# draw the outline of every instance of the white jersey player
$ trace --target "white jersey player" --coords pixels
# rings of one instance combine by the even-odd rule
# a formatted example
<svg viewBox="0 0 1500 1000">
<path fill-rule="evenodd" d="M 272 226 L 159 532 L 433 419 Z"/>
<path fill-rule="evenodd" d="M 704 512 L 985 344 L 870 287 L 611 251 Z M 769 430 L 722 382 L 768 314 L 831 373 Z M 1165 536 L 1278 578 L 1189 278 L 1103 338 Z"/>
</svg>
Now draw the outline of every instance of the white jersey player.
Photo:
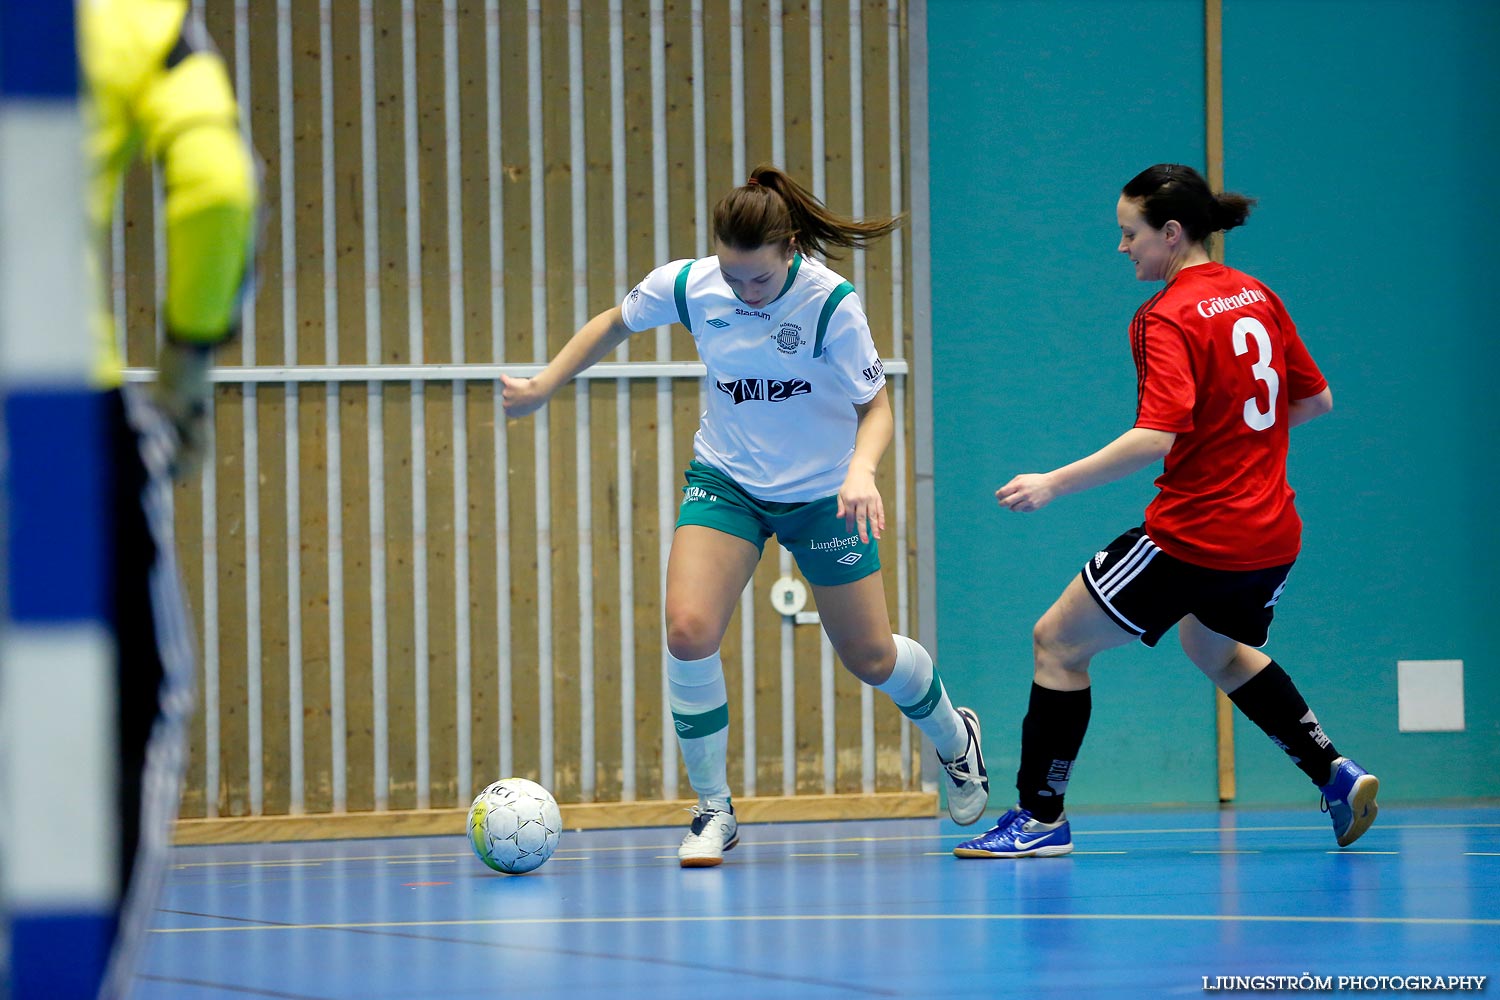
<svg viewBox="0 0 1500 1000">
<path fill-rule="evenodd" d="M 636 332 L 679 321 L 692 332 L 707 371 L 708 403 L 693 444 L 695 459 L 722 472 L 759 500 L 809 502 L 837 494 L 854 452 L 858 407 L 869 403 L 885 387 L 884 371 L 854 286 L 821 263 L 795 253 L 783 286 L 774 298 L 751 306 L 735 295 L 724 278 L 718 257 L 672 262 L 651 272 L 627 297 L 621 308 L 624 325 Z"/>
<path fill-rule="evenodd" d="M 875 468 L 891 440 L 894 424 L 881 364 L 857 295 L 843 278 L 812 258 L 830 247 L 859 247 L 902 224 L 899 218 L 863 222 L 836 216 L 781 170 L 763 165 L 718 203 L 713 216 L 716 256 L 668 263 L 652 271 L 619 305 L 590 319 L 534 379 L 502 378 L 505 411 L 514 418 L 532 413 L 572 377 L 609 354 L 630 334 L 677 321 L 690 329 L 708 371 L 709 402 L 696 437 L 666 571 L 666 620 L 670 707 L 690 781 L 700 801 L 678 854 L 682 867 L 714 867 L 739 840 L 727 774 L 728 706 L 720 650 L 728 622 L 756 568 L 765 540 L 774 535 L 792 554 L 815 594 L 822 623 L 841 661 L 856 677 L 882 690 L 932 740 L 945 771 L 950 814 L 962 825 L 977 821 L 988 801 L 978 719 L 970 709 L 955 709 L 927 651 L 912 639 L 891 633 L 877 543 L 884 526 L 883 503 L 875 483 Z"/>
</svg>

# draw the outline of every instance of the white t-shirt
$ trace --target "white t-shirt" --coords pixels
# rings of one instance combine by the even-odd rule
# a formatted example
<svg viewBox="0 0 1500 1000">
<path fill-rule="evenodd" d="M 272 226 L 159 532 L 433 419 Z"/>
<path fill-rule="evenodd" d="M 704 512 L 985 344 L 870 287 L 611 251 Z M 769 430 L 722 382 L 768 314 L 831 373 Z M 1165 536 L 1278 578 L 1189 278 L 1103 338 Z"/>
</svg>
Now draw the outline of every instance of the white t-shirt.
<svg viewBox="0 0 1500 1000">
<path fill-rule="evenodd" d="M 696 459 L 725 473 L 756 499 L 778 502 L 807 502 L 835 495 L 846 476 L 857 429 L 856 405 L 871 401 L 886 382 L 860 300 L 850 284 L 820 262 L 798 255 L 794 259 L 787 286 L 778 298 L 754 310 L 742 303 L 723 279 L 716 255 L 698 260 L 677 260 L 655 269 L 628 294 L 621 308 L 626 327 L 635 332 L 680 321 L 691 331 L 707 370 L 708 402 L 693 442 Z"/>
</svg>

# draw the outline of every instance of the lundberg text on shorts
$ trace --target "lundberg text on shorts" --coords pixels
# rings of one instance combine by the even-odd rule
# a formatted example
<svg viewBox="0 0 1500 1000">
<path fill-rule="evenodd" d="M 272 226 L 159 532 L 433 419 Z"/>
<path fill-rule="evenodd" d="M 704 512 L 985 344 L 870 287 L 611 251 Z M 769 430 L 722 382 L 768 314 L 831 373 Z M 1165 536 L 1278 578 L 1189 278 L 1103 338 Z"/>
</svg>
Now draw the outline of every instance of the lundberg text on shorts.
<svg viewBox="0 0 1500 1000">
<path fill-rule="evenodd" d="M 1268 991 L 1295 990 L 1305 991 L 1388 990 L 1421 992 L 1427 991 L 1484 990 L 1487 976 L 1316 976 L 1307 972 L 1297 976 L 1267 975 L 1202 977 L 1204 992 Z"/>
</svg>

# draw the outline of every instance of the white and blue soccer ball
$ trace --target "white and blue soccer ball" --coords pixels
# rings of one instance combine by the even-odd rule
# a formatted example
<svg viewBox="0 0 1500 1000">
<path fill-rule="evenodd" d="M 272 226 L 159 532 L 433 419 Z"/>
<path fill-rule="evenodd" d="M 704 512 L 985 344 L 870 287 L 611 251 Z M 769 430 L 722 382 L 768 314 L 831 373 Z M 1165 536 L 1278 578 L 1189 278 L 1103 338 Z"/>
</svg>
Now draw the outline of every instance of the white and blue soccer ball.
<svg viewBox="0 0 1500 1000">
<path fill-rule="evenodd" d="M 467 828 L 471 846 L 480 860 L 493 870 L 510 874 L 521 874 L 535 870 L 550 858 L 557 846 L 562 826 L 559 807 L 551 794 L 539 784 L 524 778 L 512 777 L 493 782 L 475 798 L 469 812 Z"/>
</svg>

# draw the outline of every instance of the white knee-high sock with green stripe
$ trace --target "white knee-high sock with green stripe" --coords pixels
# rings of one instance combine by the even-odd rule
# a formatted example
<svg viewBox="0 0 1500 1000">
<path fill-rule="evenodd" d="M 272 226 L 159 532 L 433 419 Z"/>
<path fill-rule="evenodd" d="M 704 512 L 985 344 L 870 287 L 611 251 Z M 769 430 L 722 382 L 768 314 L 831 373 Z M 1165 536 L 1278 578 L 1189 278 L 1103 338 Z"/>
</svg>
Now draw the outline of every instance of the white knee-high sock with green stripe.
<svg viewBox="0 0 1500 1000">
<path fill-rule="evenodd" d="M 684 661 L 668 653 L 668 673 L 670 708 L 690 782 L 701 801 L 715 800 L 727 803 L 730 797 L 727 773 L 728 712 L 727 693 L 720 653 L 716 651 L 706 658 Z"/>
<path fill-rule="evenodd" d="M 953 706 L 931 657 L 921 645 L 907 637 L 897 634 L 893 638 L 896 648 L 896 660 L 891 676 L 877 688 L 888 695 L 900 710 L 932 741 L 940 756 L 946 760 L 953 760 L 966 749 L 968 740 L 967 728 Z"/>
</svg>

